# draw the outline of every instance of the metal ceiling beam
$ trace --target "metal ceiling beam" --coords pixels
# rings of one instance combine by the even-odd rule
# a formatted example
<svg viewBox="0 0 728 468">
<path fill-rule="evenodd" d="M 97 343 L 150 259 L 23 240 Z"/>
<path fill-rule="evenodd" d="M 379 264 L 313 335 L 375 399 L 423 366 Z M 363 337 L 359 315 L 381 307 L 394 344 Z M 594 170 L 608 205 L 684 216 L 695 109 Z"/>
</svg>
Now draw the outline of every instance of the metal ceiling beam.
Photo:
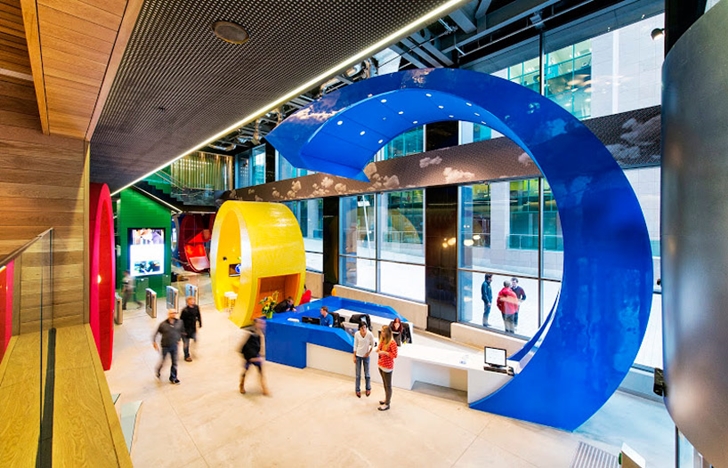
<svg viewBox="0 0 728 468">
<path fill-rule="evenodd" d="M 429 68 L 424 63 L 416 58 L 411 54 L 405 51 L 404 49 L 397 45 L 393 45 L 389 47 L 389 48 L 402 57 L 409 61 L 410 63 L 419 68 Z"/>
<path fill-rule="evenodd" d="M 409 49 L 428 63 L 433 67 L 438 68 L 442 67 L 442 63 L 441 63 L 430 55 L 420 47 L 417 43 L 412 40 L 408 39 L 402 39 L 400 42 Z"/>
<path fill-rule="evenodd" d="M 429 41 L 429 36 L 427 39 L 419 33 L 413 33 L 410 37 L 434 57 L 441 62 L 446 66 L 451 66 L 455 63 L 445 54 L 440 51 L 433 43 Z M 424 30 L 427 31 L 429 34 L 429 30 Z"/>
<path fill-rule="evenodd" d="M 478 31 L 470 34 L 456 34 L 449 37 L 449 44 L 441 50 L 446 53 L 452 52 L 457 47 L 464 46 L 514 22 L 528 18 L 535 13 L 545 9 L 563 0 L 517 0 L 514 2 L 510 3 L 499 9 L 489 13 L 478 21 Z"/>
<path fill-rule="evenodd" d="M 461 8 L 453 12 L 449 15 L 451 19 L 455 22 L 462 31 L 466 33 L 471 33 L 477 30 L 476 25 Z"/>
<path fill-rule="evenodd" d="M 491 0 L 480 0 L 480 2 L 477 7 L 475 13 L 474 18 L 475 16 L 476 21 L 481 18 L 485 17 L 487 11 L 491 4 Z"/>
</svg>

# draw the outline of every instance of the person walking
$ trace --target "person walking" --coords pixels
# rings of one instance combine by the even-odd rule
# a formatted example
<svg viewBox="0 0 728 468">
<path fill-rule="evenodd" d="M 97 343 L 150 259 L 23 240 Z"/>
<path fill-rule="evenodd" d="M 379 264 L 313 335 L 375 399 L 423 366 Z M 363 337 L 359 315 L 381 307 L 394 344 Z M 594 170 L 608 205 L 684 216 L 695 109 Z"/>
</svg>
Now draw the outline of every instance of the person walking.
<svg viewBox="0 0 728 468">
<path fill-rule="evenodd" d="M 264 319 L 261 317 L 255 319 L 253 330 L 249 334 L 241 350 L 245 361 L 239 387 L 240 394 L 246 394 L 245 385 L 246 373 L 251 365 L 258 368 L 261 386 L 263 395 L 270 395 L 266 383 L 265 375 L 263 371 L 263 365 L 265 353 L 264 349 L 265 339 L 264 332 L 266 323 Z"/>
<path fill-rule="evenodd" d="M 184 325 L 184 332 L 182 336 L 184 356 L 185 361 L 190 362 L 192 361 L 189 350 L 190 346 L 190 340 L 196 340 L 197 325 L 199 322 L 199 328 L 202 328 L 201 315 L 199 308 L 196 304 L 193 296 L 186 297 L 186 307 L 181 311 L 180 318 Z"/>
<path fill-rule="evenodd" d="M 125 270 L 123 273 L 122 286 L 122 310 L 126 310 L 127 304 L 130 300 L 134 299 L 138 306 L 138 308 L 141 308 L 143 304 L 135 298 L 135 280 L 133 276 L 131 276 L 129 271 Z"/>
<path fill-rule="evenodd" d="M 359 323 L 359 330 L 354 336 L 353 360 L 356 367 L 355 391 L 357 398 L 361 397 L 360 385 L 361 377 L 361 368 L 364 367 L 365 383 L 365 388 L 366 396 L 369 397 L 371 393 L 370 364 L 370 354 L 374 347 L 374 341 L 373 334 L 368 330 L 366 322 L 363 321 Z"/>
<path fill-rule="evenodd" d="M 492 278 L 492 274 L 486 274 L 483 282 L 481 286 L 481 298 L 484 304 L 484 311 L 482 321 L 483 326 L 489 326 L 489 316 L 491 308 L 492 302 L 492 290 L 491 286 Z"/>
<path fill-rule="evenodd" d="M 520 308 L 521 303 L 526 300 L 526 296 L 525 292 L 523 288 L 519 286 L 517 277 L 511 277 L 511 289 L 515 294 L 518 300 L 516 311 L 514 315 L 514 328 L 517 328 L 518 324 L 518 320 Z"/>
<path fill-rule="evenodd" d="M 385 411 L 390 409 L 391 398 L 392 394 L 392 377 L 394 365 L 394 360 L 397 356 L 398 348 L 396 343 L 393 339 L 391 329 L 385 325 L 382 329 L 380 338 L 380 342 L 377 349 L 378 356 L 378 365 L 385 392 L 385 399 L 379 402 L 378 411 Z"/>
<path fill-rule="evenodd" d="M 512 290 L 508 281 L 504 281 L 504 286 L 498 294 L 497 299 L 497 308 L 501 311 L 503 319 L 506 334 L 507 333 L 515 333 L 515 327 L 514 318 L 517 313 L 518 307 L 518 300 L 515 293 Z"/>
<path fill-rule="evenodd" d="M 169 380 L 171 384 L 178 384 L 181 382 L 177 377 L 178 345 L 184 329 L 181 321 L 176 318 L 178 312 L 173 309 L 168 309 L 168 316 L 166 320 L 160 323 L 152 338 L 154 349 L 158 351 L 161 344 L 161 359 L 156 369 L 155 375 L 159 380 L 161 373 L 161 369 L 168 353 L 171 360 L 171 364 Z M 156 339 L 157 335 L 161 335 L 160 345 L 157 343 Z"/>
</svg>

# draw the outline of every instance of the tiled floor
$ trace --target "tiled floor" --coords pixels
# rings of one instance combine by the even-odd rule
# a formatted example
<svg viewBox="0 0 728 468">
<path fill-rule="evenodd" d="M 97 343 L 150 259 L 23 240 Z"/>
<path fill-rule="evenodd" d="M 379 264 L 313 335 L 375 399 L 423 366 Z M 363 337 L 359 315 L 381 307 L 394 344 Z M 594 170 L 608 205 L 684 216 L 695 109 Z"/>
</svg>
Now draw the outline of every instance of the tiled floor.
<svg viewBox="0 0 728 468">
<path fill-rule="evenodd" d="M 226 314 L 215 311 L 207 288 L 202 297 L 203 324 L 191 363 L 180 361 L 179 387 L 167 383 L 168 362 L 160 382 L 152 375 L 159 356 L 151 346 L 151 335 L 165 314 L 160 310 L 159 319 L 152 319 L 141 311 L 127 311 L 123 325 L 116 327 L 114 363 L 107 376 L 112 393 L 121 393 L 121 402 L 143 401 L 131 456 L 136 467 L 267 467 L 370 466 L 465 467 L 568 467 L 579 441 L 585 441 L 616 454 L 625 441 L 647 458 L 650 467 L 673 467 L 673 425 L 663 406 L 618 392 L 594 417 L 573 434 L 469 409 L 456 395 L 418 386 L 417 392 L 395 389 L 390 412 L 375 410 L 383 389 L 375 384 L 372 397 L 355 398 L 351 379 L 309 369 L 296 369 L 266 362 L 271 397 L 262 396 L 253 370 L 247 395 L 239 395 L 237 387 L 241 366 L 239 351 L 242 332 L 227 320 Z"/>
</svg>

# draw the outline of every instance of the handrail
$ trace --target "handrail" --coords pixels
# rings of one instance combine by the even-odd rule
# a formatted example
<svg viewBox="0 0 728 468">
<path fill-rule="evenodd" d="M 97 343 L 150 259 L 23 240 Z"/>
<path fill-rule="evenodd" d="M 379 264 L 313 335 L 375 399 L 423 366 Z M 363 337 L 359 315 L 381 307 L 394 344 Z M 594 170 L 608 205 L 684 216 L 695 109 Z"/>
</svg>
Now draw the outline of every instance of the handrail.
<svg viewBox="0 0 728 468">
<path fill-rule="evenodd" d="M 39 240 L 49 233 L 53 231 L 53 227 L 47 229 L 20 247 L 16 249 L 6 256 L 0 262 L 0 268 L 4 267 L 23 253 Z"/>
</svg>

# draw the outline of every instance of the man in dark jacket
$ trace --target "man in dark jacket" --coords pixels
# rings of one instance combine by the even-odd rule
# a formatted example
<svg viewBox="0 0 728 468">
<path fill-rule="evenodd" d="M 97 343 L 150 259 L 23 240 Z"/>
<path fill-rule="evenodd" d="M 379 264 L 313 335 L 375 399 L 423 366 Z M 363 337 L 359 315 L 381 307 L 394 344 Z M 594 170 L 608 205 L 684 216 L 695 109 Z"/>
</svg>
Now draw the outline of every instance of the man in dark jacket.
<svg viewBox="0 0 728 468">
<path fill-rule="evenodd" d="M 288 297 L 288 298 L 284 300 L 277 304 L 274 308 L 274 313 L 292 312 L 296 311 L 292 297 Z"/>
<path fill-rule="evenodd" d="M 247 371 L 252 364 L 259 369 L 260 382 L 263 395 L 269 394 L 265 378 L 262 367 L 265 354 L 264 348 L 265 344 L 265 338 L 264 334 L 265 326 L 265 321 L 262 317 L 255 319 L 254 329 L 250 333 L 242 347 L 241 352 L 245 361 L 239 387 L 240 393 L 245 395 L 245 379 Z"/>
<path fill-rule="evenodd" d="M 492 278 L 492 274 L 486 274 L 483 282 L 481 286 L 481 298 L 484 303 L 484 310 L 482 322 L 483 326 L 489 326 L 488 321 L 492 303 L 492 291 L 491 286 Z"/>
<path fill-rule="evenodd" d="M 525 292 L 523 288 L 519 286 L 517 277 L 513 277 L 511 280 L 511 289 L 515 294 L 518 300 L 518 306 L 516 312 L 514 316 L 514 326 L 517 327 L 518 325 L 518 315 L 520 310 L 520 306 L 522 302 L 526 300 L 526 296 Z"/>
<path fill-rule="evenodd" d="M 168 309 L 168 318 L 159 325 L 152 338 L 154 349 L 158 351 L 161 344 L 161 359 L 156 369 L 156 377 L 160 378 L 161 371 L 166 355 L 170 354 L 171 365 L 169 381 L 174 384 L 179 384 L 180 382 L 177 377 L 177 363 L 178 343 L 183 332 L 183 324 L 177 317 L 177 311 L 173 309 Z M 156 338 L 158 334 L 161 335 L 161 343 L 157 344 Z"/>
<path fill-rule="evenodd" d="M 200 309 L 195 303 L 195 299 L 192 295 L 186 299 L 187 306 L 182 310 L 180 318 L 184 325 L 184 332 L 182 336 L 184 356 L 185 356 L 185 361 L 190 362 L 192 361 L 189 350 L 190 339 L 196 340 L 197 323 L 202 328 Z"/>
</svg>

